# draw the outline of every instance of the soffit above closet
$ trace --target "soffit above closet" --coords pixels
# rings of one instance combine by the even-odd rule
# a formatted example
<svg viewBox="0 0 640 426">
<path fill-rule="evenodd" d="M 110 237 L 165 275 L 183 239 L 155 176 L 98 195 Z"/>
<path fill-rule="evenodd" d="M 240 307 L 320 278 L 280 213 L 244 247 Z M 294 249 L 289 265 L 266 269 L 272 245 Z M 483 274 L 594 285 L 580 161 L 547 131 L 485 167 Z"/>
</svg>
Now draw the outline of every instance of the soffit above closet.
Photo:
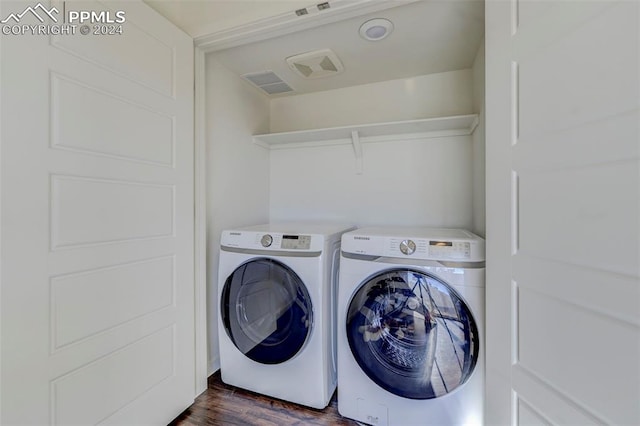
<svg viewBox="0 0 640 426">
<path fill-rule="evenodd" d="M 335 89 L 357 85 L 443 72 L 471 68 L 484 34 L 484 0 L 422 0 L 411 3 L 286 35 L 220 51 L 214 53 L 217 60 L 228 69 L 240 76 L 265 71 L 272 71 L 293 89 L 292 95 Z M 304 79 L 288 67 L 286 57 L 325 48 L 332 49 L 344 66 L 344 71 L 326 78 Z M 382 40 L 375 42 L 364 40 L 359 33 L 359 28 L 365 22 L 374 18 L 384 18 L 390 20 L 394 26 L 392 33 Z M 293 8 L 301 5 L 298 1 L 289 3 Z M 273 6 L 283 3 L 274 1 Z M 212 2 L 217 3 L 238 3 L 234 2 Z M 261 3 L 272 3 L 266 0 Z"/>
<path fill-rule="evenodd" d="M 286 13 L 293 12 L 297 9 L 312 5 L 314 0 L 142 0 L 148 5 L 154 9 L 178 27 L 194 38 L 248 24 L 252 22 Z"/>
</svg>

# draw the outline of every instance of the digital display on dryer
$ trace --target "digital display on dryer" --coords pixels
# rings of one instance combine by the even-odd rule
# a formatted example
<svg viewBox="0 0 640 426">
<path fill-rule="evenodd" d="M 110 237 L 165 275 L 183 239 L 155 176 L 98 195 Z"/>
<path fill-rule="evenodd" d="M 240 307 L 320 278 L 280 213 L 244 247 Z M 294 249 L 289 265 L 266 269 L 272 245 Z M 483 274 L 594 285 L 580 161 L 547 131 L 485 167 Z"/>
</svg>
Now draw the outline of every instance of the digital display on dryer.
<svg viewBox="0 0 640 426">
<path fill-rule="evenodd" d="M 283 235 L 282 238 L 281 249 L 297 250 L 306 250 L 310 249 L 311 236 L 307 235 Z"/>
</svg>

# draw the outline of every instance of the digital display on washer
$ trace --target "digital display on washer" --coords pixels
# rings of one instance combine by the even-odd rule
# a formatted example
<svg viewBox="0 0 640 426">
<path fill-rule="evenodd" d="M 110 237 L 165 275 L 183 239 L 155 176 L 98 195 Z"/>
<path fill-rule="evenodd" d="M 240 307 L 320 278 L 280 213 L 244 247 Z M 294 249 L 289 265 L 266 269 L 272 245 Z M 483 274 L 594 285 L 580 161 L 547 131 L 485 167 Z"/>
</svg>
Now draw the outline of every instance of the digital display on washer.
<svg viewBox="0 0 640 426">
<path fill-rule="evenodd" d="M 450 247 L 453 246 L 453 243 L 449 241 L 429 241 L 430 246 L 446 247 Z"/>
<path fill-rule="evenodd" d="M 311 236 L 307 235 L 283 235 L 282 238 L 281 249 L 299 250 L 306 250 L 310 249 Z"/>
<path fill-rule="evenodd" d="M 429 240 L 429 255 L 437 257 L 453 259 L 466 259 L 470 258 L 471 247 L 469 242 L 461 241 L 452 242 L 450 241 L 441 241 Z"/>
</svg>

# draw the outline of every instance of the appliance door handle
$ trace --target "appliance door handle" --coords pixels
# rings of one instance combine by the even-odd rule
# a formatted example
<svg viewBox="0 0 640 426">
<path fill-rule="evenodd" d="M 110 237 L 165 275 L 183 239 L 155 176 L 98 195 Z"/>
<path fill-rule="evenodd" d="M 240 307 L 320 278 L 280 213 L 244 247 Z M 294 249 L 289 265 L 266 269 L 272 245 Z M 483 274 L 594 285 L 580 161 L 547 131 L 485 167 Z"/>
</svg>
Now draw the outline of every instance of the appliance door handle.
<svg viewBox="0 0 640 426">
<path fill-rule="evenodd" d="M 340 247 L 337 243 L 333 250 L 331 270 L 332 272 L 330 287 L 330 304 L 331 308 L 330 310 L 331 318 L 330 323 L 332 336 L 331 343 L 331 358 L 333 369 L 337 374 L 336 344 L 337 336 L 337 306 L 338 304 L 336 299 L 338 280 Z"/>
</svg>

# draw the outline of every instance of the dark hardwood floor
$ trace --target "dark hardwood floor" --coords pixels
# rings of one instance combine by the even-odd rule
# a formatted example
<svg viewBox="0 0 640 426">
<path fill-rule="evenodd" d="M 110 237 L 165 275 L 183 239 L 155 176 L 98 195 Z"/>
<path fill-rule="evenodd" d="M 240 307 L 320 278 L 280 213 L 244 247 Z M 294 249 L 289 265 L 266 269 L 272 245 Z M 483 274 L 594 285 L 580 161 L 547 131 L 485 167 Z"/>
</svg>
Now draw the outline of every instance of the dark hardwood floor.
<svg viewBox="0 0 640 426">
<path fill-rule="evenodd" d="M 341 417 L 338 413 L 335 393 L 328 407 L 323 410 L 317 410 L 292 403 L 275 399 L 223 384 L 219 371 L 209 377 L 207 390 L 197 398 L 194 404 L 173 421 L 169 426 L 231 425 L 246 426 L 324 425 L 329 426 L 353 426 L 359 424 L 354 421 Z"/>
</svg>

